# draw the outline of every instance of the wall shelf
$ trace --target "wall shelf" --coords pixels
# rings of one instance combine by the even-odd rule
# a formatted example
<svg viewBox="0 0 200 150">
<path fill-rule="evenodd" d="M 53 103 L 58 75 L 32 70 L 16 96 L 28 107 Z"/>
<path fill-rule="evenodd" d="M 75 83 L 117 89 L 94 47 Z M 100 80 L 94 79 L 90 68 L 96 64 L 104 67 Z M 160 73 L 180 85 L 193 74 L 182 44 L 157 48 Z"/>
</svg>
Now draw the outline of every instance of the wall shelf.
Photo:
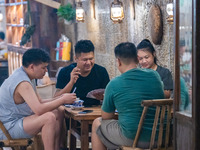
<svg viewBox="0 0 200 150">
<path fill-rule="evenodd" d="M 7 3 L 3 6 L 14 6 L 27 4 L 27 1 L 23 1 L 21 2 L 9 3 Z"/>
<path fill-rule="evenodd" d="M 20 24 L 8 24 L 10 23 L 6 24 L 6 26 L 17 27 L 24 27 L 24 25 Z"/>
<path fill-rule="evenodd" d="M 6 9 L 6 35 L 8 46 L 8 66 L 9 74 L 12 74 L 14 70 L 21 66 L 22 64 L 21 59 L 22 61 L 22 56 L 24 52 L 27 48 L 32 46 L 32 44 L 30 43 L 26 44 L 24 47 L 20 47 L 20 45 L 21 39 L 26 29 L 24 25 L 25 16 L 26 16 L 28 0 L 5 0 L 4 3 L 4 5 Z"/>
<path fill-rule="evenodd" d="M 54 1 L 48 0 L 41 0 L 40 3 L 38 1 L 32 0 L 4 0 L 4 4 L 1 5 L 6 7 L 6 35 L 8 46 L 8 58 L 9 74 L 12 74 L 13 70 L 21 66 L 21 63 L 23 52 L 32 47 L 38 47 L 43 49 L 51 53 L 55 51 L 54 49 L 56 45 L 56 43 L 58 39 L 58 33 L 57 26 L 58 28 L 57 19 L 57 15 L 53 8 L 49 7 L 45 5 L 41 5 L 41 3 L 43 4 L 44 2 L 55 6 L 54 4 L 58 4 L 59 5 L 60 3 Z M 28 4 L 30 7 L 30 13 L 32 25 L 33 25 L 34 21 L 36 26 L 34 33 L 31 37 L 31 42 L 29 42 L 23 46 L 20 46 L 21 39 L 26 30 L 28 24 L 24 24 L 30 19 L 27 14 L 28 8 Z M 57 62 L 52 61 L 49 65 L 49 69 L 50 77 L 54 77 L 57 71 L 57 70 L 60 66 L 64 66 L 68 64 L 67 62 Z M 46 16 L 51 13 L 51 17 Z M 55 56 L 50 58 L 55 59 Z M 38 14 L 40 14 L 39 18 Z"/>
<path fill-rule="evenodd" d="M 26 28 L 24 26 L 25 15 L 27 11 L 27 0 L 5 0 L 6 14 L 6 32 L 7 42 L 14 45 L 19 46 L 21 39 L 24 33 Z M 30 47 L 30 44 L 29 45 Z"/>
</svg>

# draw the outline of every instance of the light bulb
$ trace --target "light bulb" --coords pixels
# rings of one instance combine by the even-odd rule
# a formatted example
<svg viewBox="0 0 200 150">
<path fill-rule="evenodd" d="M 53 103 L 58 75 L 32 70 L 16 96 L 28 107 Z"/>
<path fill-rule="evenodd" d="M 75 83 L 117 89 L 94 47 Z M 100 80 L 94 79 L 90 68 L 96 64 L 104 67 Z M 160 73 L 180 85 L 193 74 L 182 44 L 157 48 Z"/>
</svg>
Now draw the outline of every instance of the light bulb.
<svg viewBox="0 0 200 150">
<path fill-rule="evenodd" d="M 4 21 L 3 20 L 3 15 L 0 11 L 0 22 Z"/>
<path fill-rule="evenodd" d="M 168 3 L 166 9 L 166 10 L 168 14 L 168 15 L 173 16 L 173 3 Z"/>
</svg>

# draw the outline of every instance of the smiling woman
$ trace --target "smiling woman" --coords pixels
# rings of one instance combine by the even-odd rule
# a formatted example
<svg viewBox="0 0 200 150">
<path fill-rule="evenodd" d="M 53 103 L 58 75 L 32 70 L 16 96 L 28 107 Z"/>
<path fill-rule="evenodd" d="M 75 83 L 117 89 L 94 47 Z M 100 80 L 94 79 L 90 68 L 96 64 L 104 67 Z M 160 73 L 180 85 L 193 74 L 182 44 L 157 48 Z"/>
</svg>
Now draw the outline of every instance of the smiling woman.
<svg viewBox="0 0 200 150">
<path fill-rule="evenodd" d="M 164 87 L 165 98 L 170 98 L 172 90 L 173 90 L 173 82 L 171 72 L 166 68 L 162 67 L 157 64 L 157 61 L 156 52 L 153 46 L 149 40 L 148 39 L 144 39 L 138 44 L 137 49 L 137 53 L 140 67 L 143 68 L 147 68 L 152 69 L 158 72 L 160 76 L 162 81 L 163 81 Z"/>
</svg>

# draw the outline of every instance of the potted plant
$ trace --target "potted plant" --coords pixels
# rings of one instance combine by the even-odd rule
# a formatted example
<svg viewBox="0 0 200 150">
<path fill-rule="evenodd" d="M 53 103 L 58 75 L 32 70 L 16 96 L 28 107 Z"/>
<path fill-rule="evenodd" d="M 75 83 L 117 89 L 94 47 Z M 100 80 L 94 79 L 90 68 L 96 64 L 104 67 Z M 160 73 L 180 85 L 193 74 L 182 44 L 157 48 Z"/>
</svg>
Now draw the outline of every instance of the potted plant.
<svg viewBox="0 0 200 150">
<path fill-rule="evenodd" d="M 67 3 L 66 5 L 61 5 L 58 10 L 57 13 L 57 14 L 60 19 L 64 19 L 65 23 L 69 24 L 70 23 L 74 20 L 76 15 L 76 11 L 75 8 L 73 8 L 71 3 Z"/>
<path fill-rule="evenodd" d="M 32 26 L 28 26 L 26 29 L 26 30 L 21 39 L 20 46 L 22 46 L 28 43 L 29 42 L 30 42 L 31 37 L 34 33 L 35 31 L 36 25 L 30 25 Z"/>
</svg>

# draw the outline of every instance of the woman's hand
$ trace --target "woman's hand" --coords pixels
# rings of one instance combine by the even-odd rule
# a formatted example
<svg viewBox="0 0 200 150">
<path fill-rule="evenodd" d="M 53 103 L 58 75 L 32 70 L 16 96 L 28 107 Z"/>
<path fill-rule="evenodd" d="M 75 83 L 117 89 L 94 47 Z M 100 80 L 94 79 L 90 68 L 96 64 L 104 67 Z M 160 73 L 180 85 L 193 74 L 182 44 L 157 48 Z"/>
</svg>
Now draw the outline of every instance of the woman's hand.
<svg viewBox="0 0 200 150">
<path fill-rule="evenodd" d="M 77 98 L 75 93 L 66 93 L 62 95 L 61 97 L 63 100 L 65 105 L 66 104 L 70 104 L 74 103 L 74 102 L 76 99 Z"/>
</svg>

